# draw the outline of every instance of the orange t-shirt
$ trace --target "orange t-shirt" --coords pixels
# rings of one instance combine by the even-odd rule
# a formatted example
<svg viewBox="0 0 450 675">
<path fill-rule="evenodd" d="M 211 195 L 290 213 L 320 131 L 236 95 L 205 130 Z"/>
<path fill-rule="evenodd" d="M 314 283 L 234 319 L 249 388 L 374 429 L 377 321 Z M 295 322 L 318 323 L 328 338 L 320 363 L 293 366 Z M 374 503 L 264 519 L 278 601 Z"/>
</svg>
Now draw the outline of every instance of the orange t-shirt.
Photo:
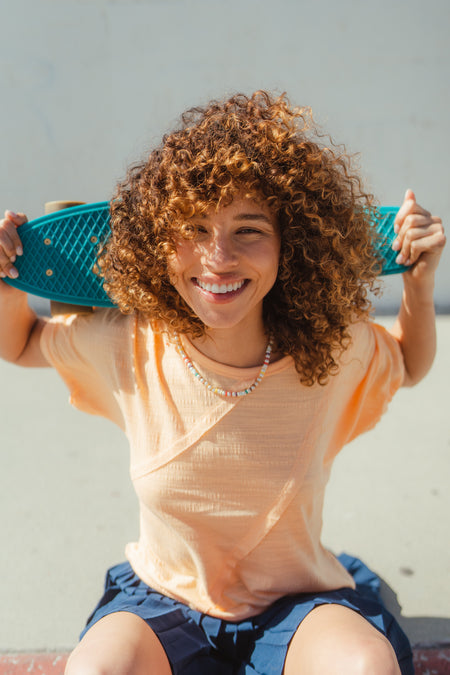
<svg viewBox="0 0 450 675">
<path fill-rule="evenodd" d="M 261 385 L 248 396 L 225 399 L 209 391 L 190 373 L 165 332 L 154 332 L 144 317 L 121 315 L 116 309 L 96 310 L 93 315 L 70 316 L 50 321 L 42 333 L 42 351 L 68 384 L 72 403 L 81 410 L 109 418 L 124 430 L 130 443 L 130 469 L 140 506 L 140 538 L 126 547 L 126 555 L 136 573 L 146 584 L 203 612 L 234 621 L 257 614 L 281 596 L 295 592 L 315 592 L 355 585 L 351 577 L 320 541 L 324 492 L 333 459 L 343 445 L 375 424 L 403 379 L 404 365 L 399 344 L 385 329 L 371 322 L 360 322 L 351 327 L 352 343 L 341 358 L 341 371 L 324 386 L 302 386 L 290 356 L 270 364 Z M 241 389 L 253 382 L 260 368 L 236 368 L 212 362 L 184 339 L 185 351 L 208 381 L 228 389 Z"/>
</svg>

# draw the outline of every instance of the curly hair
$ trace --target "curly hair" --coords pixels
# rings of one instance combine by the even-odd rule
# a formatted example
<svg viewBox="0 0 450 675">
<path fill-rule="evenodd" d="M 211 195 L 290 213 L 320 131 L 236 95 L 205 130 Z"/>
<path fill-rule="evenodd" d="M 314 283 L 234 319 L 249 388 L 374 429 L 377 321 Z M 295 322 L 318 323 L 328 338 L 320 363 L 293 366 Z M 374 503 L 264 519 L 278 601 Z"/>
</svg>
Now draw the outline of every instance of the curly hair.
<svg viewBox="0 0 450 675">
<path fill-rule="evenodd" d="M 367 316 L 371 309 L 369 291 L 378 292 L 375 280 L 381 269 L 381 260 L 376 248 L 377 233 L 371 224 L 375 210 L 372 195 L 365 193 L 349 155 L 330 140 L 325 144 L 313 121 L 310 109 L 292 107 L 285 94 L 278 97 L 260 90 L 249 97 L 239 93 L 223 102 L 213 100 L 205 107 L 193 108 L 182 115 L 180 128 L 164 136 L 161 145 L 151 152 L 147 160 L 131 167 L 111 202 L 111 234 L 99 256 L 99 265 L 106 289 L 123 313 L 142 312 L 151 320 L 163 324 L 166 330 L 200 337 L 207 328 L 179 295 L 169 280 L 168 259 L 174 253 L 177 236 L 190 236 L 189 219 L 208 210 L 229 204 L 238 193 L 265 201 L 278 217 L 281 245 L 278 278 L 264 301 L 264 320 L 267 333 L 273 333 L 277 352 L 292 356 L 301 380 L 305 385 L 324 384 L 339 368 L 339 354 L 350 344 L 349 325 L 354 321 Z"/>
</svg>

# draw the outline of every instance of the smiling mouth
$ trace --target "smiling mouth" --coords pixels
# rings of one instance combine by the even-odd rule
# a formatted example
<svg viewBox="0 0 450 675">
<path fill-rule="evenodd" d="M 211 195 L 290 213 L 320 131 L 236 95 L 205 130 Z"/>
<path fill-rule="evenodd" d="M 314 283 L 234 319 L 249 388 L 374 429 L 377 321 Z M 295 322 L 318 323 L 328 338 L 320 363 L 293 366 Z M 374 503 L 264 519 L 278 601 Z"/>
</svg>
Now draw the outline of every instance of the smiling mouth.
<svg viewBox="0 0 450 675">
<path fill-rule="evenodd" d="M 225 284 L 217 284 L 215 283 L 211 284 L 202 282 L 198 279 L 194 279 L 195 282 L 202 290 L 216 294 L 225 294 L 237 291 L 243 287 L 247 280 L 243 280 L 232 283 Z"/>
</svg>

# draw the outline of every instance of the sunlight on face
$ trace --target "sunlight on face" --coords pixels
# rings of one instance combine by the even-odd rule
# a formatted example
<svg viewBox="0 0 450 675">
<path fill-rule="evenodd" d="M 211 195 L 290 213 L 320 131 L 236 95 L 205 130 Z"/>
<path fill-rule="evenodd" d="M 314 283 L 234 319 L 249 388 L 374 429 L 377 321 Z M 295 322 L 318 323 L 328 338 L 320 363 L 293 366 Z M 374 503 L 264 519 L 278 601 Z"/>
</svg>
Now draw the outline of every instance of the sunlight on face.
<svg viewBox="0 0 450 675">
<path fill-rule="evenodd" d="M 208 328 L 231 328 L 249 321 L 262 323 L 263 300 L 274 284 L 277 276 L 280 248 L 280 240 L 276 217 L 266 205 L 247 198 L 237 198 L 228 206 L 210 210 L 205 216 L 192 218 L 196 233 L 192 239 L 178 239 L 175 253 L 169 261 L 169 270 L 173 284 L 181 296 Z"/>
</svg>

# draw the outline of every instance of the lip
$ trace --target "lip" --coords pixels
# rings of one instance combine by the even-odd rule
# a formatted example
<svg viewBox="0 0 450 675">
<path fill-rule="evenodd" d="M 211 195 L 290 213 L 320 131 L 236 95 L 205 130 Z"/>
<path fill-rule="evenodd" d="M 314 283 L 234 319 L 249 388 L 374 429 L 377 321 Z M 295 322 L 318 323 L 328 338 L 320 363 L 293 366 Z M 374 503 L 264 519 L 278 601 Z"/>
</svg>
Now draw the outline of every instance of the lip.
<svg viewBox="0 0 450 675">
<path fill-rule="evenodd" d="M 217 279 L 211 280 L 203 278 L 195 278 L 195 283 L 203 289 L 203 290 L 217 294 L 224 294 L 227 292 L 237 291 L 243 286 L 245 282 L 245 278 L 235 279 Z"/>
<path fill-rule="evenodd" d="M 207 281 L 202 279 L 201 284 L 211 286 L 215 285 L 219 288 L 225 286 L 233 286 L 237 284 L 241 284 L 237 289 L 224 292 L 215 292 L 201 287 L 198 278 L 192 278 L 192 282 L 194 286 L 203 297 L 210 301 L 221 303 L 229 302 L 241 294 L 251 281 L 249 279 L 229 280 L 226 281 L 222 280 Z"/>
</svg>

